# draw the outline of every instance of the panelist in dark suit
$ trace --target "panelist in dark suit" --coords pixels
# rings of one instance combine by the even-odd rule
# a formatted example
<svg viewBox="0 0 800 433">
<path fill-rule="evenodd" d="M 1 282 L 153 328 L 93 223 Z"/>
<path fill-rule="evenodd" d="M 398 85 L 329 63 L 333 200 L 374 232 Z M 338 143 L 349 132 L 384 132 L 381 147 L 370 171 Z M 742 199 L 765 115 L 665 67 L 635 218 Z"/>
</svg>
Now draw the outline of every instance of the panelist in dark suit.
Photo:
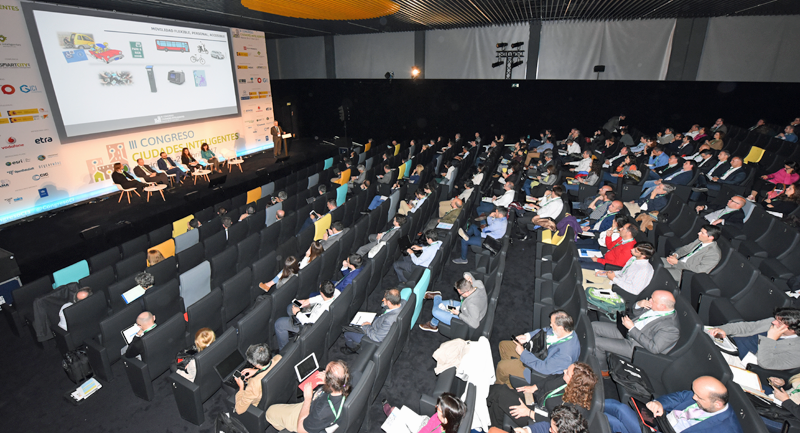
<svg viewBox="0 0 800 433">
<path fill-rule="evenodd" d="M 169 157 L 168 157 L 166 152 L 161 152 L 160 158 L 157 162 L 158 168 L 168 174 L 173 174 L 177 175 L 177 180 L 182 182 L 186 174 L 184 171 L 177 167 L 177 164 Z"/>
<path fill-rule="evenodd" d="M 132 176 L 128 173 L 123 172 L 121 163 L 114 163 L 114 171 L 112 174 L 112 179 L 114 183 L 119 185 L 123 188 L 127 189 L 131 188 L 135 188 L 138 194 L 143 193 L 143 188 L 147 185 L 138 181 Z"/>
<path fill-rule="evenodd" d="M 163 173 L 159 173 L 153 169 L 148 165 L 145 164 L 142 158 L 137 159 L 137 165 L 133 170 L 135 175 L 143 179 L 148 182 L 153 182 L 160 183 L 165 185 L 169 185 L 169 179 L 167 175 Z"/>
<path fill-rule="evenodd" d="M 274 143 L 274 156 L 277 158 L 281 153 L 281 147 L 283 147 L 283 151 L 288 154 L 288 150 L 284 138 L 281 136 L 285 133 L 280 126 L 278 121 L 274 121 L 274 126 L 270 130 L 271 135 Z"/>
</svg>

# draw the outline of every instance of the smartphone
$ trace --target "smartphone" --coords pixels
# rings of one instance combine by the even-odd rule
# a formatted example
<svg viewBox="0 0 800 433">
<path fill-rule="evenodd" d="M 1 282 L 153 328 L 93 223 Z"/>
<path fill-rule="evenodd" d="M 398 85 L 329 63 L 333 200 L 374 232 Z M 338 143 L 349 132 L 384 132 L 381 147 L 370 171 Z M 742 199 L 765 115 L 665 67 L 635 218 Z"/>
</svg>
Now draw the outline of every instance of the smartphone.
<svg viewBox="0 0 800 433">
<path fill-rule="evenodd" d="M 242 374 L 239 370 L 235 370 L 233 374 L 233 377 L 236 378 L 242 378 Z"/>
<path fill-rule="evenodd" d="M 292 301 L 293 305 L 297 306 L 298 308 L 302 307 L 302 306 L 301 302 L 296 299 L 295 299 Z"/>
</svg>

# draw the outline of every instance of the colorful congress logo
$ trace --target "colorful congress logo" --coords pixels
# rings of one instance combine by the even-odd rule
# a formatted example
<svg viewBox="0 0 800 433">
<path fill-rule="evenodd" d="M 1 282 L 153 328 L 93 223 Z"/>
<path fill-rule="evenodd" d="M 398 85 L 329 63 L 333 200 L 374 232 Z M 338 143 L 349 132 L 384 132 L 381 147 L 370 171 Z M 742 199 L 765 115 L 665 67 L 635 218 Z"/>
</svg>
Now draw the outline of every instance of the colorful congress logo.
<svg viewBox="0 0 800 433">
<path fill-rule="evenodd" d="M 102 182 L 110 179 L 113 172 L 113 165 L 118 162 L 122 164 L 124 171 L 130 171 L 130 165 L 127 160 L 127 156 L 125 147 L 123 143 L 106 145 L 107 156 L 109 161 L 108 165 L 103 163 L 103 158 L 95 158 L 86 161 L 88 171 L 92 182 Z"/>
</svg>

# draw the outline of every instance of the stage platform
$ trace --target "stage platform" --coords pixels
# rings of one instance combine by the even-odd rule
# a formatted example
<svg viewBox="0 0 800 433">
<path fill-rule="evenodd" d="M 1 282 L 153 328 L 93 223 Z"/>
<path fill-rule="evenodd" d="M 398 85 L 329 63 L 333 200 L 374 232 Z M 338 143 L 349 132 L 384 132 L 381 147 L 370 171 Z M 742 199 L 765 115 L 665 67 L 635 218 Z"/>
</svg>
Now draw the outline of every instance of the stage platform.
<svg viewBox="0 0 800 433">
<path fill-rule="evenodd" d="M 276 164 L 272 149 L 245 157 L 241 172 L 235 166 L 229 174 L 227 168 L 222 169 L 228 178 L 222 188 L 211 190 L 207 181 L 198 179 L 195 186 L 190 178 L 181 186 L 164 191 L 165 200 L 156 192 L 147 203 L 145 194 L 139 197 L 132 193 L 130 205 L 124 197 L 118 203 L 119 193 L 96 198 L 93 203 L 87 203 L 65 208 L 34 216 L 22 221 L 8 224 L 0 230 L 0 248 L 14 253 L 22 274 L 23 284 L 131 239 L 219 202 L 280 178 L 297 169 L 338 154 L 338 148 L 313 139 L 295 139 L 290 142 L 289 159 Z M 99 235 L 90 239 L 83 239 L 79 232 L 98 225 Z"/>
</svg>

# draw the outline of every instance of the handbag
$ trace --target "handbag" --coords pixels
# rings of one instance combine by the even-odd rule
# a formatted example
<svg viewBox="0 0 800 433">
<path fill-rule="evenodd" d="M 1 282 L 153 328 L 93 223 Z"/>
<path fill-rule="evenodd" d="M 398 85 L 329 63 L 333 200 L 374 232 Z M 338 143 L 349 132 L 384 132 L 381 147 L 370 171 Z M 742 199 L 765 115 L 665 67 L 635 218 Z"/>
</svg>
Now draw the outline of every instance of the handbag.
<svg viewBox="0 0 800 433">
<path fill-rule="evenodd" d="M 542 330 L 534 335 L 523 347 L 530 352 L 540 360 L 545 360 L 548 354 L 548 350 L 546 342 L 546 333 Z"/>
<path fill-rule="evenodd" d="M 495 256 L 502 248 L 502 243 L 498 240 L 490 236 L 485 237 L 482 242 L 482 247 L 488 251 L 489 251 L 491 256 Z"/>
</svg>

